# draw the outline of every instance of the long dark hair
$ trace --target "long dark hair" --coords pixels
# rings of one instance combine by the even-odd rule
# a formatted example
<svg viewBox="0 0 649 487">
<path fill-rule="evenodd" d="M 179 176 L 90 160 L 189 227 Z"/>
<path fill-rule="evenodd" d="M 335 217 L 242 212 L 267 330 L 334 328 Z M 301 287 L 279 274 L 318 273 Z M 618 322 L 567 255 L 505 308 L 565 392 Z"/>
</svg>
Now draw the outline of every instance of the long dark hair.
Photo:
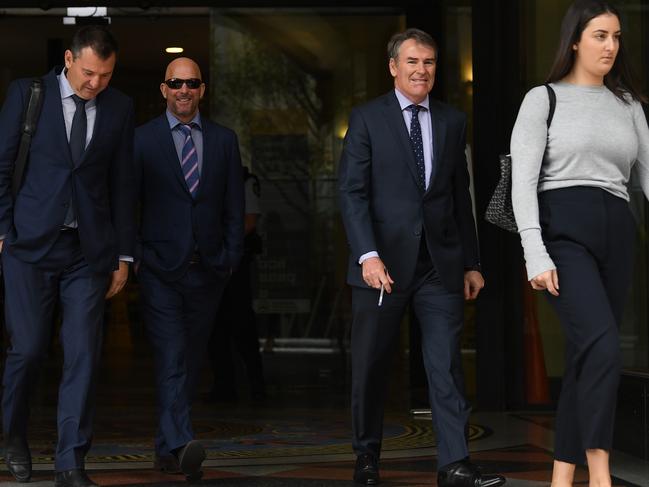
<svg viewBox="0 0 649 487">
<path fill-rule="evenodd" d="M 582 34 L 588 24 L 593 18 L 605 14 L 613 14 L 621 21 L 619 11 L 611 4 L 602 0 L 576 0 L 569 8 L 563 19 L 560 34 L 560 41 L 553 65 L 545 83 L 558 82 L 571 72 L 575 62 L 575 52 L 572 46 L 579 42 Z M 628 104 L 628 95 L 640 102 L 646 103 L 647 99 L 641 92 L 636 83 L 627 58 L 623 35 L 619 41 L 619 49 L 613 67 L 604 77 L 604 85 L 624 102 Z"/>
</svg>

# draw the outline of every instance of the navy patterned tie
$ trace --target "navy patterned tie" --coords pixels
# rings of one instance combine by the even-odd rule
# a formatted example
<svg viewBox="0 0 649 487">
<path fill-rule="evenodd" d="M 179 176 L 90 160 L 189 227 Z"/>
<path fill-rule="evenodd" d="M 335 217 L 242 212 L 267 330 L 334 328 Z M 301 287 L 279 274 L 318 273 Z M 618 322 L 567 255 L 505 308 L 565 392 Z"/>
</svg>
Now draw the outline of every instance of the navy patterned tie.
<svg viewBox="0 0 649 487">
<path fill-rule="evenodd" d="M 178 126 L 185 138 L 181 154 L 181 166 L 188 190 L 194 199 L 197 193 L 199 182 L 198 156 L 191 134 L 191 129 L 194 124 L 184 125 L 180 124 Z"/>
<path fill-rule="evenodd" d="M 426 188 L 425 179 L 425 166 L 422 135 L 420 121 L 419 123 L 418 113 L 423 107 L 416 105 L 410 105 L 406 108 L 412 112 L 410 131 L 410 139 L 418 171 L 420 185 L 425 189 Z"/>
</svg>

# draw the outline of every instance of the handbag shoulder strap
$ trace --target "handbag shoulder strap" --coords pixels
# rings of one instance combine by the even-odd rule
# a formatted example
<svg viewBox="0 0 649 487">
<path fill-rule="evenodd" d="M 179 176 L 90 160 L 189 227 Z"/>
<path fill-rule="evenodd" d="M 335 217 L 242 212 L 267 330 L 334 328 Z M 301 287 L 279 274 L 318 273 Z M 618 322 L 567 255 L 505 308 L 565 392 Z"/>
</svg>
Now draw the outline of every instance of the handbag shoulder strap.
<svg viewBox="0 0 649 487">
<path fill-rule="evenodd" d="M 43 98 L 43 82 L 39 77 L 32 80 L 30 88 L 30 93 L 28 103 L 23 116 L 22 131 L 17 158 L 15 162 L 12 181 L 12 193 L 14 200 L 22 184 L 23 176 L 27 163 L 29 150 L 32 138 L 35 133 Z"/>
<path fill-rule="evenodd" d="M 553 118 L 556 106 L 556 94 L 554 90 L 549 83 L 546 83 L 545 86 L 547 90 L 549 99 L 549 111 L 547 121 L 547 127 L 549 130 Z"/>
</svg>

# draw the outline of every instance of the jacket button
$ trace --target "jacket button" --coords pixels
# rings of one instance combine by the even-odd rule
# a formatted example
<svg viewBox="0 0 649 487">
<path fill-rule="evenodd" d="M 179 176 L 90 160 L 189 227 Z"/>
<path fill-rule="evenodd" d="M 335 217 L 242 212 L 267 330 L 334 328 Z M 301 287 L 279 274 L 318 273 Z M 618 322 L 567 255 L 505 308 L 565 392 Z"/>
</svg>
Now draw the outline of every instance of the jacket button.
<svg viewBox="0 0 649 487">
<path fill-rule="evenodd" d="M 414 233 L 414 235 L 418 237 L 421 236 L 421 230 L 415 230 Z"/>
</svg>

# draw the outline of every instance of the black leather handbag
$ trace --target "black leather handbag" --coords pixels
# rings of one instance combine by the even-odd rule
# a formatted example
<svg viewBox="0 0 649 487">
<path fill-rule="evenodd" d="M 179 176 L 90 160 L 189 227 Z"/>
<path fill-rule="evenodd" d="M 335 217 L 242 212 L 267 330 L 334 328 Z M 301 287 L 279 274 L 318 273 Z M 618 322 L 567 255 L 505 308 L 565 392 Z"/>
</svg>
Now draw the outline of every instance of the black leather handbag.
<svg viewBox="0 0 649 487">
<path fill-rule="evenodd" d="M 489 202 L 485 214 L 485 220 L 503 229 L 514 233 L 518 232 L 513 210 L 512 201 L 512 165 L 511 154 L 502 154 L 499 156 L 500 168 L 500 178 Z M 556 94 L 549 84 L 544 84 L 548 92 L 550 106 L 548 115 L 547 124 L 549 130 L 556 106 Z"/>
</svg>

